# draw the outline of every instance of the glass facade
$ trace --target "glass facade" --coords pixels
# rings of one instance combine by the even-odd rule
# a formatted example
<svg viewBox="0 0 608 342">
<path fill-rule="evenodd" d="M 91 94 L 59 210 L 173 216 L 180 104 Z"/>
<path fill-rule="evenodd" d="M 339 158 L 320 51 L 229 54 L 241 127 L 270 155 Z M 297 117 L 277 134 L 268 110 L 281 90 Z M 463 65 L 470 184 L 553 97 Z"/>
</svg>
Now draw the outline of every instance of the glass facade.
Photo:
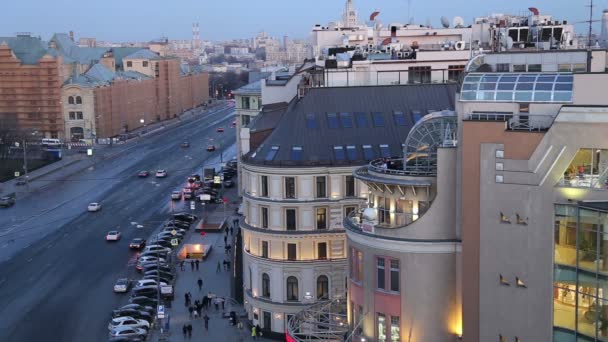
<svg viewBox="0 0 608 342">
<path fill-rule="evenodd" d="M 573 84 L 573 78 L 572 74 L 566 73 L 524 73 L 520 74 L 514 73 L 469 73 L 465 78 L 461 90 L 461 101 L 472 101 L 493 102 L 497 101 L 516 102 L 533 102 L 566 103 L 572 102 Z"/>
<path fill-rule="evenodd" d="M 559 185 L 569 187 L 589 188 L 600 189 L 608 189 L 608 150 L 604 149 L 580 148 L 564 173 Z"/>
<path fill-rule="evenodd" d="M 555 205 L 554 247 L 554 274 L 553 309 L 554 341 L 566 341 L 585 340 L 608 341 L 608 214 L 604 211 L 587 207 L 583 204 L 577 205 Z"/>
</svg>

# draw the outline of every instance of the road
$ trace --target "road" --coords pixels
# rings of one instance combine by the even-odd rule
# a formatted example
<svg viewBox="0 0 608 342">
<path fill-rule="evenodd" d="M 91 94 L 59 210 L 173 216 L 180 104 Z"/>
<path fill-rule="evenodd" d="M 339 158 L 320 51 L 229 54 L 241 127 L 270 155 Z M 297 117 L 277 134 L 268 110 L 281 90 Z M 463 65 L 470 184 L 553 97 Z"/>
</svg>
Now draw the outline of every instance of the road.
<svg viewBox="0 0 608 342">
<path fill-rule="evenodd" d="M 110 311 L 126 303 L 128 295 L 116 295 L 111 291 L 116 278 L 132 275 L 135 253 L 128 250 L 128 242 L 134 237 L 147 237 L 160 226 L 171 209 L 170 191 L 182 188 L 187 176 L 195 172 L 201 174 L 201 166 L 218 166 L 220 151 L 228 158 L 235 155 L 235 130 L 229 126 L 234 118 L 233 107 L 226 107 L 181 125 L 129 143 L 124 153 L 63 180 L 45 180 L 50 183 L 42 190 L 20 201 L 13 207 L 1 211 L 0 224 L 0 292 L 0 341 L 107 341 L 107 325 Z M 135 176 L 139 170 L 167 169 L 168 177 L 162 179 L 150 178 L 140 179 Z M 117 243 L 105 243 L 104 238 L 108 230 L 120 230 L 124 237 Z M 99 213 L 88 213 L 85 208 L 89 202 L 101 202 L 103 207 Z M 211 142 L 220 148 L 214 152 L 206 152 L 205 148 Z M 180 148 L 181 141 L 190 141 L 191 148 Z M 216 132 L 217 127 L 225 127 L 225 133 Z"/>
</svg>

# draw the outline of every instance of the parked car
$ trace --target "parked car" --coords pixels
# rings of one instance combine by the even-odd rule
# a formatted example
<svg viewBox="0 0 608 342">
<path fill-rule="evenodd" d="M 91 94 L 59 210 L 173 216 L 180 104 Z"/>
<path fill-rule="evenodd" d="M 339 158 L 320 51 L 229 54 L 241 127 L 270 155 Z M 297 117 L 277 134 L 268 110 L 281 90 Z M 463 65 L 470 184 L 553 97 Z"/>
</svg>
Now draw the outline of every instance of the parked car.
<svg viewBox="0 0 608 342">
<path fill-rule="evenodd" d="M 156 310 L 155 307 L 142 305 L 136 304 L 127 304 L 115 310 L 113 310 L 112 315 L 119 312 L 121 310 L 127 310 L 131 309 L 135 310 L 142 311 L 152 314 L 154 314 Z"/>
<path fill-rule="evenodd" d="M 143 296 L 139 296 L 141 297 L 132 297 L 129 299 L 129 303 L 134 304 L 140 304 L 138 305 L 157 307 L 158 303 L 158 302 L 155 298 L 151 298 Z"/>
<path fill-rule="evenodd" d="M 215 145 L 208 145 L 206 149 L 207 151 L 211 152 L 216 150 L 216 149 Z"/>
<path fill-rule="evenodd" d="M 145 311 L 141 311 L 134 309 L 124 309 L 120 310 L 114 310 L 112 314 L 112 318 L 125 317 L 131 317 L 133 318 L 147 320 L 145 321 L 152 322 L 154 319 L 154 315 L 150 313 Z"/>
<path fill-rule="evenodd" d="M 158 286 L 158 282 L 154 279 L 142 279 L 137 281 L 136 286 L 140 287 L 143 286 Z M 168 284 L 164 282 L 160 282 L 161 287 Z"/>
<path fill-rule="evenodd" d="M 121 237 L 121 233 L 117 231 L 109 231 L 106 236 L 106 241 L 119 241 Z"/>
<path fill-rule="evenodd" d="M 154 286 L 143 286 L 145 287 L 134 288 L 132 291 L 132 297 L 146 296 L 149 297 L 153 296 L 156 297 L 158 296 L 158 287 Z"/>
<path fill-rule="evenodd" d="M 198 217 L 192 214 L 184 212 L 179 212 L 181 213 L 177 213 L 173 214 L 173 218 L 179 220 L 184 221 L 190 223 L 192 223 L 198 219 Z"/>
<path fill-rule="evenodd" d="M 165 222 L 165 226 L 168 226 L 180 228 L 180 229 L 189 230 L 191 225 L 190 224 L 183 221 L 175 220 L 169 220 Z"/>
<path fill-rule="evenodd" d="M 229 188 L 233 187 L 234 186 L 234 182 L 231 180 L 225 180 L 224 183 L 224 187 Z"/>
<path fill-rule="evenodd" d="M 155 244 L 155 245 L 170 249 L 172 249 L 172 247 L 169 239 L 167 237 L 166 241 L 165 239 L 157 239 L 153 241 L 150 242 Z"/>
<path fill-rule="evenodd" d="M 231 160 L 226 163 L 226 167 L 234 169 L 236 169 L 238 164 L 237 160 Z"/>
<path fill-rule="evenodd" d="M 139 257 L 148 256 L 153 256 L 157 257 L 166 258 L 168 253 L 165 251 L 149 251 L 147 252 L 141 252 L 143 253 L 139 254 Z"/>
<path fill-rule="evenodd" d="M 93 202 L 88 205 L 87 210 L 90 212 L 96 212 L 101 210 L 101 208 L 102 208 L 100 203 Z"/>
<path fill-rule="evenodd" d="M 171 249 L 158 245 L 149 245 L 145 247 L 144 252 L 153 251 L 159 251 L 167 253 L 171 253 Z"/>
<path fill-rule="evenodd" d="M 146 320 L 136 319 L 128 316 L 126 317 L 121 317 L 113 318 L 108 325 L 108 330 L 112 330 L 119 327 L 142 328 L 147 330 L 150 326 L 149 322 L 145 321 Z"/>
<path fill-rule="evenodd" d="M 126 293 L 129 289 L 131 286 L 131 281 L 130 281 L 126 278 L 121 278 L 117 280 L 113 288 L 114 292 L 119 293 Z"/>
<path fill-rule="evenodd" d="M 176 235 L 181 237 L 182 236 L 183 236 L 188 232 L 184 229 L 183 229 L 173 226 L 164 226 L 166 227 L 162 228 L 161 234 L 165 232 L 169 232 L 170 233 L 174 230 L 175 230 L 177 234 Z"/>
<path fill-rule="evenodd" d="M 0 207 L 10 207 L 14 205 L 15 204 L 15 200 L 13 197 L 7 196 L 2 196 L 4 197 L 0 197 Z"/>
<path fill-rule="evenodd" d="M 172 191 L 172 192 L 170 196 L 172 200 L 180 200 L 182 197 L 182 195 L 180 191 Z"/>
<path fill-rule="evenodd" d="M 190 147 L 190 146 L 189 142 L 182 142 L 180 145 L 181 148 L 186 148 Z"/>
<path fill-rule="evenodd" d="M 167 177 L 167 171 L 165 170 L 157 170 L 155 175 L 157 179 L 158 178 L 163 178 Z"/>
<path fill-rule="evenodd" d="M 190 200 L 192 199 L 194 195 L 193 196 L 193 192 L 189 191 L 191 192 L 184 192 L 183 196 L 185 200 Z"/>
<path fill-rule="evenodd" d="M 146 243 L 146 239 L 142 238 L 134 238 L 134 239 L 130 241 L 129 248 L 134 249 L 142 249 L 145 247 Z"/>
<path fill-rule="evenodd" d="M 115 337 L 110 336 L 108 340 L 108 342 L 141 342 L 145 341 L 145 337 L 135 336 L 127 337 L 129 336 L 113 336 Z"/>
<path fill-rule="evenodd" d="M 160 262 L 165 263 L 166 261 L 165 259 L 161 257 L 147 256 L 143 256 L 138 259 L 138 263 L 142 263 L 142 264 L 150 262 L 156 262 L 154 263 Z"/>
<path fill-rule="evenodd" d="M 135 327 L 118 327 L 111 330 L 109 334 L 111 338 L 120 337 L 127 337 L 140 338 L 140 340 L 142 340 L 146 337 L 147 333 L 146 329 Z"/>
<path fill-rule="evenodd" d="M 149 176 L 149 171 L 148 171 L 142 170 L 144 171 L 141 171 L 136 175 L 141 178 L 145 178 Z"/>
<path fill-rule="evenodd" d="M 160 276 L 167 279 L 173 280 L 175 277 L 172 273 L 163 271 L 164 270 L 151 270 L 144 272 L 145 277 L 146 276 L 150 276 L 152 275 L 156 276 Z"/>
<path fill-rule="evenodd" d="M 215 130 L 218 132 L 223 133 L 224 132 L 224 128 L 223 127 L 219 127 Z"/>
</svg>

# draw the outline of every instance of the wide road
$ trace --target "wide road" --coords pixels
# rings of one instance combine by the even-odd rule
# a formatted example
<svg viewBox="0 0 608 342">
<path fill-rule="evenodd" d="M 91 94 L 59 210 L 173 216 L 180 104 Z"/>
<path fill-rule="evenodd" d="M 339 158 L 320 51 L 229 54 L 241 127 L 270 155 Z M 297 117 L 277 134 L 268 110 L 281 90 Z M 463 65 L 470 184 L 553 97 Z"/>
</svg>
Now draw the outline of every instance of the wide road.
<svg viewBox="0 0 608 342">
<path fill-rule="evenodd" d="M 63 180 L 57 180 L 33 195 L 20 200 L 16 206 L 0 211 L 0 256 L 4 260 L 0 265 L 0 341 L 107 341 L 109 313 L 114 309 L 126 303 L 128 295 L 116 295 L 111 291 L 116 278 L 132 276 L 134 255 L 128 248 L 128 242 L 134 237 L 148 237 L 167 218 L 171 203 L 169 196 L 171 191 L 183 187 L 187 176 L 195 172 L 201 174 L 203 165 L 217 167 L 221 150 L 227 158 L 235 155 L 235 130 L 230 125 L 234 117 L 234 108 L 225 106 L 198 117 L 177 127 L 172 127 L 121 147 L 127 152 Z M 168 178 L 156 179 L 153 174 L 147 179 L 136 178 L 137 171 L 167 169 Z M 108 230 L 121 230 L 123 237 L 118 243 L 106 243 L 104 237 Z M 87 203 L 95 201 L 103 203 L 102 211 L 95 213 L 86 212 Z M 206 152 L 205 147 L 211 143 L 219 147 L 216 152 Z M 179 148 L 182 141 L 190 141 L 191 148 Z M 216 132 L 217 127 L 225 127 L 225 133 Z"/>
</svg>

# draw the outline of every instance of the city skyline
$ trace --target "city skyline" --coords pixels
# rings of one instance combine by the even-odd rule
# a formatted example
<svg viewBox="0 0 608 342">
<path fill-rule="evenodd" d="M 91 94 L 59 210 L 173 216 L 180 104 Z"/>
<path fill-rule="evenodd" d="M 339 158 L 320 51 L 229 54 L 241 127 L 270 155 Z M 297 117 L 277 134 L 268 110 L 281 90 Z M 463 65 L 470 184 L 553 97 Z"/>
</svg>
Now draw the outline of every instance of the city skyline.
<svg viewBox="0 0 608 342">
<path fill-rule="evenodd" d="M 132 41 L 147 41 L 162 37 L 173 39 L 191 39 L 191 24 L 199 21 L 202 40 L 219 41 L 252 37 L 262 30 L 277 38 L 286 35 L 293 38 L 308 38 L 311 27 L 316 24 L 325 25 L 329 22 L 340 20 L 345 1 L 337 0 L 331 2 L 315 0 L 304 3 L 284 3 L 275 0 L 253 3 L 240 0 L 232 1 L 232 8 L 222 8 L 222 4 L 186 0 L 178 9 L 160 2 L 142 9 L 137 3 L 119 3 L 115 0 L 91 4 L 87 7 L 78 8 L 75 0 L 61 0 L 58 5 L 50 6 L 46 3 L 38 4 L 36 0 L 26 0 L 8 5 L 9 9 L 0 19 L 4 25 L 0 26 L 0 36 L 10 36 L 18 32 L 28 32 L 47 40 L 56 32 L 74 31 L 77 37 L 93 37 L 103 41 L 121 42 Z M 433 0 L 422 3 L 410 2 L 408 16 L 408 1 L 371 0 L 355 0 L 359 22 L 364 22 L 375 9 L 380 10 L 381 23 L 406 22 L 412 17 L 415 23 L 424 24 L 430 23 L 439 28 L 441 15 L 450 18 L 461 16 L 468 25 L 474 17 L 498 13 L 524 14 L 530 6 L 537 7 L 541 12 L 576 24 L 577 33 L 585 33 L 589 13 L 587 0 L 573 7 L 567 0 L 548 1 L 542 0 L 533 2 L 517 0 L 506 3 L 490 2 L 472 5 L 464 0 L 447 1 Z M 595 0 L 594 21 L 600 18 L 602 10 L 608 8 L 608 0 Z M 103 13 L 112 26 L 99 25 L 99 13 Z M 74 6 L 72 11 L 59 13 L 57 8 L 64 8 Z M 40 20 L 41 13 L 54 20 Z M 599 24 L 595 22 L 594 31 L 598 29 Z M 236 23 L 225 26 L 229 20 Z M 122 8 L 122 12 L 115 9 Z"/>
</svg>

